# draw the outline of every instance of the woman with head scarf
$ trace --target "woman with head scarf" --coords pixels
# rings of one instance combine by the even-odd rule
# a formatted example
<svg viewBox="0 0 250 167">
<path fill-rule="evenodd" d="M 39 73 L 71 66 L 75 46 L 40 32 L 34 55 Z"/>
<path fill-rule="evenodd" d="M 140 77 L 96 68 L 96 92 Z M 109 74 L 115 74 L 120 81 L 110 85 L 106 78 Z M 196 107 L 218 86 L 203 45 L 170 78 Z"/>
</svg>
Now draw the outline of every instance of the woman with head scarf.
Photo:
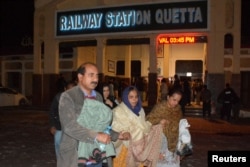
<svg viewBox="0 0 250 167">
<path fill-rule="evenodd" d="M 160 124 L 153 126 L 152 127 L 151 123 L 145 120 L 145 113 L 142 107 L 142 103 L 137 89 L 133 86 L 128 86 L 124 91 L 122 97 L 122 101 L 117 107 L 113 109 L 113 119 L 112 126 L 113 130 L 118 131 L 125 132 L 129 132 L 131 136 L 129 141 L 122 140 L 118 140 L 118 141 L 114 143 L 116 151 L 116 157 L 113 162 L 113 167 L 137 167 L 142 166 L 155 167 L 157 163 L 159 157 L 161 144 L 162 134 L 162 125 Z"/>
</svg>

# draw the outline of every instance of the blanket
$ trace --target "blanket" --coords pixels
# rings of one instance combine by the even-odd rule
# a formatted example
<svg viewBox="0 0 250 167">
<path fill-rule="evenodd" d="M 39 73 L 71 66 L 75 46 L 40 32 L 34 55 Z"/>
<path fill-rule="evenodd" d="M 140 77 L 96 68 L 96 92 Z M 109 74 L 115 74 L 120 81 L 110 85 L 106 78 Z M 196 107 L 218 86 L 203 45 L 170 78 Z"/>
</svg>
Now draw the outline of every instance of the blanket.
<svg viewBox="0 0 250 167">
<path fill-rule="evenodd" d="M 81 113 L 78 118 L 77 121 L 79 124 L 87 128 L 94 130 L 98 132 L 103 132 L 110 124 L 112 120 L 112 112 L 109 107 L 102 103 L 93 99 L 84 99 L 84 104 L 82 108 Z M 99 149 L 100 151 L 100 147 L 101 143 L 95 142 L 93 143 L 79 142 L 78 151 L 78 157 L 89 159 L 89 157 L 94 156 L 95 152 L 95 150 Z M 108 143 L 104 149 L 106 157 L 113 156 L 115 155 L 115 151 L 114 147 L 112 143 L 109 144 Z"/>
</svg>

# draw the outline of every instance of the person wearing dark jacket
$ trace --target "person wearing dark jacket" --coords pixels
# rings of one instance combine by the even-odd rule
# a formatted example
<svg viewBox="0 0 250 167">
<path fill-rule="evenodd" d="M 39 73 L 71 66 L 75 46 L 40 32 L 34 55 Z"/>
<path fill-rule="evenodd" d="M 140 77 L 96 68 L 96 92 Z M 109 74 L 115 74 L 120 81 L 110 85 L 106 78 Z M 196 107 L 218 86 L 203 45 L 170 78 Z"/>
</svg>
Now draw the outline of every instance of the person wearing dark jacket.
<svg viewBox="0 0 250 167">
<path fill-rule="evenodd" d="M 239 100 L 238 96 L 237 95 L 234 90 L 230 87 L 229 82 L 228 84 L 227 82 L 226 87 L 219 95 L 217 101 L 220 103 L 222 103 L 221 115 L 221 119 L 224 119 L 225 115 L 226 116 L 228 121 L 230 121 L 231 115 L 232 105 L 238 102 Z"/>
<path fill-rule="evenodd" d="M 58 109 L 60 96 L 61 96 L 62 92 L 58 92 L 60 93 L 57 93 L 55 97 L 54 97 L 50 107 L 50 112 L 49 116 L 50 120 L 50 131 L 53 136 L 54 134 L 54 141 L 56 157 L 58 157 L 59 146 L 60 144 L 62 131 L 61 130 L 61 125 L 59 117 L 59 113 Z M 67 90 L 71 88 L 76 85 L 75 82 L 68 82 L 66 85 L 65 90 Z"/>
<path fill-rule="evenodd" d="M 207 87 L 207 85 L 203 85 L 203 90 L 201 92 L 201 96 L 203 107 L 202 106 L 203 112 L 203 118 L 207 117 L 206 116 L 206 111 L 207 113 L 209 118 L 211 115 L 211 92 Z"/>
</svg>

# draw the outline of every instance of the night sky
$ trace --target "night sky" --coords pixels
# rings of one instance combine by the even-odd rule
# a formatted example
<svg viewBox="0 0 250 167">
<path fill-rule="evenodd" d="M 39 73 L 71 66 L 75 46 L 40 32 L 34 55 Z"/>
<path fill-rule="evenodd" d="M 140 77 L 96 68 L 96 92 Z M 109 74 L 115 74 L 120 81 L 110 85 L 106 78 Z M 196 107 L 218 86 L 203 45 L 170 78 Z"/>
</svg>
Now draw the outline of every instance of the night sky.
<svg viewBox="0 0 250 167">
<path fill-rule="evenodd" d="M 29 37 L 33 38 L 33 22 L 34 4 L 33 0 L 1 0 L 0 3 L 1 11 L 0 18 L 1 16 L 0 22 L 1 44 L 1 50 L 2 52 L 2 48 L 17 46 L 18 48 L 21 44 L 21 42 L 24 37 Z"/>
<path fill-rule="evenodd" d="M 23 39 L 28 37 L 33 38 L 33 28 L 34 0 L 1 0 L 0 3 L 1 12 L 0 15 L 0 28 L 1 38 L 0 55 L 7 53 L 6 50 L 18 50 L 22 48 L 21 43 Z M 242 42 L 245 43 L 241 46 L 246 46 L 250 47 L 250 11 L 249 13 L 250 5 L 250 0 L 242 0 L 242 38 Z"/>
</svg>

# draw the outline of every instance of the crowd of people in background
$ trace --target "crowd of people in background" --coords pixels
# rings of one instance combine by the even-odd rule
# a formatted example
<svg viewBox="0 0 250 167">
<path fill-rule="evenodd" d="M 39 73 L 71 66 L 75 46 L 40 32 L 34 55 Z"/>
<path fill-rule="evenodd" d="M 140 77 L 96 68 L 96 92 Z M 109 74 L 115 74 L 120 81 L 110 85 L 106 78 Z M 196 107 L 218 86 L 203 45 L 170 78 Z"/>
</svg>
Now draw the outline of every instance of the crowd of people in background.
<svg viewBox="0 0 250 167">
<path fill-rule="evenodd" d="M 203 83 L 201 79 L 197 79 L 191 80 L 190 78 L 184 77 L 181 79 L 177 76 L 179 75 L 174 75 L 174 77 L 172 78 L 161 78 L 157 79 L 156 83 L 157 85 L 157 102 L 159 102 L 166 99 L 170 89 L 174 88 L 181 89 L 183 92 L 183 97 L 181 102 L 180 103 L 184 105 L 184 104 L 189 106 L 192 102 L 198 105 L 202 105 L 201 102 L 202 101 L 201 96 L 201 92 L 203 88 Z M 101 91 L 99 90 L 102 84 L 108 84 L 109 86 L 111 96 L 113 96 L 119 101 L 121 101 L 122 93 L 127 86 L 131 85 L 135 86 L 138 90 L 139 91 L 142 102 L 147 102 L 148 98 L 148 81 L 147 77 L 133 77 L 130 82 L 129 80 L 112 77 L 108 77 L 103 83 L 100 82 L 96 89 L 97 91 Z"/>
<path fill-rule="evenodd" d="M 159 79 L 157 80 L 158 84 L 157 84 L 159 87 L 158 101 L 165 100 L 164 95 L 167 92 L 171 89 L 175 88 L 179 89 L 183 91 L 186 105 L 191 105 L 191 102 L 195 102 L 198 105 L 200 105 L 201 97 L 201 92 L 203 87 L 203 83 L 201 79 L 197 79 L 191 80 L 191 79 L 187 77 L 183 77 L 183 79 L 180 79 L 177 74 L 172 78 L 165 78 Z M 163 95 L 163 99 L 162 97 Z"/>
<path fill-rule="evenodd" d="M 185 115 L 186 106 L 191 106 L 192 104 L 202 106 L 203 117 L 210 117 L 213 109 L 214 111 L 216 100 L 212 101 L 212 95 L 207 85 L 203 83 L 202 79 L 196 78 L 198 79 L 192 79 L 189 77 L 179 77 L 177 74 L 170 78 L 160 78 L 156 80 L 157 88 L 157 103 L 167 99 L 167 95 L 171 89 L 175 88 L 182 90 L 183 96 L 180 102 L 182 109 L 182 113 Z M 106 89 L 109 89 L 109 99 L 113 100 L 114 99 L 117 105 L 120 101 L 121 103 L 122 93 L 125 88 L 131 85 L 135 86 L 138 89 L 142 102 L 146 104 L 148 100 L 148 81 L 147 77 L 132 77 L 131 80 L 113 77 L 107 76 L 104 82 L 99 82 L 95 90 L 99 91 L 102 94 L 104 84 Z M 56 84 L 59 92 L 63 92 L 67 83 L 63 75 L 64 74 L 60 74 L 58 80 Z M 237 113 L 239 109 L 238 102 L 236 102 L 232 105 L 231 110 L 233 110 L 233 118 L 237 117 Z M 222 120 L 228 112 L 224 111 L 229 106 L 222 105 L 220 110 L 221 118 Z M 224 104 L 218 101 L 216 101 L 220 104 Z M 109 100 L 105 101 L 109 104 Z"/>
</svg>

